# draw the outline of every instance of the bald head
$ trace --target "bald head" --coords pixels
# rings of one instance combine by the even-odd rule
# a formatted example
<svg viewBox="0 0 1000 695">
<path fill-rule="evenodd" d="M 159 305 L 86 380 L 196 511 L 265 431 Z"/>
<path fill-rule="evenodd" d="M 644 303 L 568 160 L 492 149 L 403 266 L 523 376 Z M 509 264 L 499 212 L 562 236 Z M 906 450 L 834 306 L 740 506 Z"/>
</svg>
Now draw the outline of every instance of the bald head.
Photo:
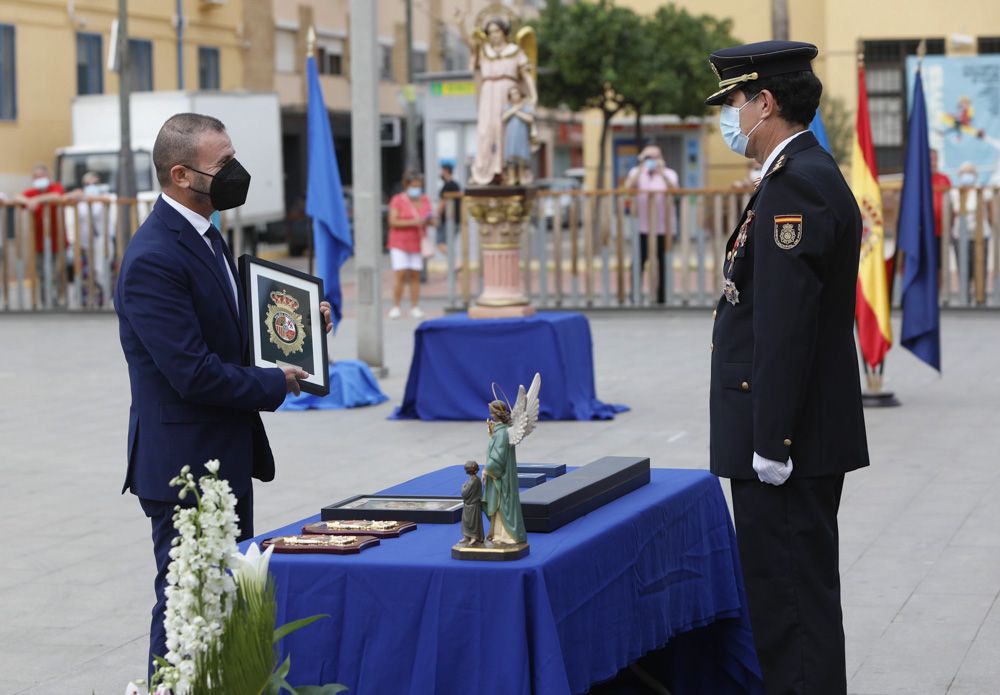
<svg viewBox="0 0 1000 695">
<path fill-rule="evenodd" d="M 202 137 L 207 133 L 225 133 L 225 125 L 219 120 L 210 116 L 192 113 L 182 113 L 173 116 L 164 123 L 157 136 L 153 150 L 153 161 L 158 181 L 162 189 L 171 186 L 171 168 L 177 165 L 191 165 L 199 160 L 199 147 Z"/>
</svg>

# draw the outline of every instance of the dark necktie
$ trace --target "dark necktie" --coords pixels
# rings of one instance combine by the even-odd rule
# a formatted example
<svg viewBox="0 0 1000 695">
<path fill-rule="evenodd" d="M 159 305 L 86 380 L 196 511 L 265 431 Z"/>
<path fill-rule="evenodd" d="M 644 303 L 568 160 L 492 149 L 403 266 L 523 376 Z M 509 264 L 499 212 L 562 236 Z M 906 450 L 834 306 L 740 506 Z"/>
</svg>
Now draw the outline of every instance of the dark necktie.
<svg viewBox="0 0 1000 695">
<path fill-rule="evenodd" d="M 213 251 L 226 285 L 231 294 L 233 290 L 231 278 L 235 281 L 235 276 L 231 274 L 232 272 L 228 258 L 228 252 L 226 248 L 225 243 L 218 229 L 212 224 L 206 233 L 211 243 Z M 238 295 L 233 295 L 234 304 L 237 308 L 237 313 L 240 314 L 239 307 Z"/>
</svg>

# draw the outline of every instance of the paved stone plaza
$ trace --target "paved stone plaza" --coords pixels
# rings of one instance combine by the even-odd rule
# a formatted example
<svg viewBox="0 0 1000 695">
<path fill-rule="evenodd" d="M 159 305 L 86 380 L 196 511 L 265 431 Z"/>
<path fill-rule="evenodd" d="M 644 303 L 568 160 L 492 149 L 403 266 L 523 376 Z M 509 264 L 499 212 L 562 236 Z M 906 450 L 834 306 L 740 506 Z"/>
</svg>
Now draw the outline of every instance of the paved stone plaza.
<svg viewBox="0 0 1000 695">
<path fill-rule="evenodd" d="M 5 554 L 0 572 L 0 691 L 12 693 L 122 693 L 128 680 L 144 676 L 153 570 L 149 525 L 132 495 L 118 495 L 124 473 L 129 384 L 114 315 L 0 315 L 0 470 L 4 476 L 0 504 Z M 905 404 L 901 408 L 866 412 L 873 467 L 848 475 L 841 512 L 843 593 L 850 692 L 869 695 L 888 693 L 1000 693 L 1000 437 L 997 426 L 1000 383 L 995 357 L 1000 338 L 1000 313 L 950 313 L 943 318 L 944 379 L 896 346 L 888 358 L 888 384 Z M 518 453 L 524 459 L 582 464 L 604 454 L 649 454 L 657 467 L 703 468 L 708 460 L 708 376 L 711 311 L 592 315 L 598 398 L 634 408 L 611 422 L 544 422 Z M 356 493 L 371 492 L 431 470 L 483 455 L 487 437 L 482 423 L 394 422 L 386 419 L 403 394 L 412 346 L 414 321 L 385 322 L 388 375 L 380 382 L 392 401 L 377 407 L 348 411 L 266 414 L 265 421 L 277 459 L 277 480 L 255 489 L 256 529 L 261 532 L 317 512 L 322 505 Z M 331 359 L 356 357 L 355 321 L 349 317 L 331 343 Z"/>
</svg>

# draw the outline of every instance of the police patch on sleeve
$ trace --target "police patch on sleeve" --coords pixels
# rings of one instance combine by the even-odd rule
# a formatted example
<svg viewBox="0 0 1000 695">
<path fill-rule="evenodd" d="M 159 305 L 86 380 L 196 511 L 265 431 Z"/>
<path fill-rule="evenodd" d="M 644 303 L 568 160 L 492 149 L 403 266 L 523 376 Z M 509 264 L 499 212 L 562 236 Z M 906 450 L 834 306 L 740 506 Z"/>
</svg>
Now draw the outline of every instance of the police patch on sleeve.
<svg viewBox="0 0 1000 695">
<path fill-rule="evenodd" d="M 774 240 L 777 246 L 784 250 L 789 250 L 798 245 L 801 240 L 803 231 L 803 215 L 776 215 L 774 218 Z"/>
</svg>

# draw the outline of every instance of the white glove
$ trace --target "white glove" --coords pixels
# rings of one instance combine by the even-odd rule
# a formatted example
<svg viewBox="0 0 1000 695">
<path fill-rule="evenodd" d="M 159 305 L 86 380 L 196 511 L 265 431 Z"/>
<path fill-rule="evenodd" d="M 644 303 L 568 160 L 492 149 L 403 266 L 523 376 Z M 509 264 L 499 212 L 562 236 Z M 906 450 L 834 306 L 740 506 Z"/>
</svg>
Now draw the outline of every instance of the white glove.
<svg viewBox="0 0 1000 695">
<path fill-rule="evenodd" d="M 788 479 L 792 472 L 793 468 L 793 464 L 790 458 L 784 463 L 764 458 L 755 452 L 753 459 L 753 467 L 758 476 L 759 480 L 764 483 L 778 486 L 784 483 Z"/>
</svg>

